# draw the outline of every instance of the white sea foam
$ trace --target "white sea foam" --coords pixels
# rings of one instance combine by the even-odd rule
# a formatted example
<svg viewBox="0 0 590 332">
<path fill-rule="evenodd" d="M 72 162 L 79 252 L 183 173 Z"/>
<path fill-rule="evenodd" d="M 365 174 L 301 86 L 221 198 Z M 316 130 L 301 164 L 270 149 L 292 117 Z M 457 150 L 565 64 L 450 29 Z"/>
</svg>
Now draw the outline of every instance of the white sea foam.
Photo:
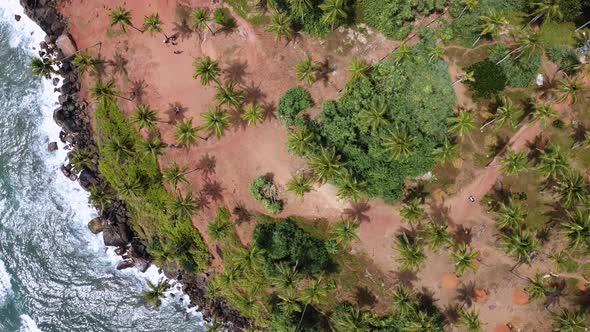
<svg viewBox="0 0 590 332">
<path fill-rule="evenodd" d="M 11 278 L 5 267 L 4 263 L 0 260 L 0 306 L 5 303 L 5 302 L 12 292 L 11 282 Z"/>
<path fill-rule="evenodd" d="M 20 316 L 21 322 L 21 326 L 18 331 L 19 332 L 41 332 L 34 320 L 28 315 L 25 314 Z"/>
<path fill-rule="evenodd" d="M 101 235 L 95 235 L 86 229 L 87 222 L 98 215 L 96 210 L 88 204 L 88 193 L 81 188 L 77 182 L 72 182 L 61 174 L 60 166 L 66 162 L 68 151 L 64 149 L 65 145 L 59 139 L 60 128 L 53 120 L 53 111 L 58 104 L 58 94 L 54 92 L 54 86 L 50 80 L 43 79 L 41 88 L 36 99 L 40 104 L 43 115 L 43 120 L 39 127 L 39 133 L 45 137 L 47 142 L 53 141 L 58 142 L 59 150 L 49 153 L 45 147 L 40 147 L 47 164 L 55 179 L 54 185 L 56 190 L 68 203 L 71 210 L 75 212 L 75 222 L 85 230 L 84 236 L 90 250 L 97 253 L 104 252 L 105 246 Z M 1 0 L 0 16 L 6 21 L 13 20 L 15 15 L 20 15 L 21 19 L 18 23 L 10 25 L 16 30 L 11 34 L 10 47 L 18 47 L 28 50 L 31 55 L 35 55 L 38 51 L 40 42 L 44 40 L 45 35 L 44 31 L 25 15 L 23 9 L 17 0 Z M 138 289 L 147 289 L 145 281 L 146 279 L 156 283 L 166 277 L 159 272 L 157 266 L 151 266 L 144 274 L 135 269 L 116 270 L 116 266 L 122 259 L 114 253 L 114 248 L 108 248 L 103 258 L 110 267 L 113 273 L 134 278 L 137 282 Z M 202 321 L 202 316 L 197 307 L 189 308 L 190 301 L 188 296 L 182 292 L 182 284 L 174 280 L 168 280 L 172 286 L 164 298 L 162 303 L 181 303 L 190 317 L 195 317 L 198 321 Z M 30 316 L 24 315 L 20 317 L 25 322 L 32 323 L 32 328 L 26 331 L 39 331 Z M 3 281 L 2 266 L 0 266 L 0 304 L 2 303 Z M 8 275 L 8 284 L 10 288 L 10 280 Z"/>
</svg>

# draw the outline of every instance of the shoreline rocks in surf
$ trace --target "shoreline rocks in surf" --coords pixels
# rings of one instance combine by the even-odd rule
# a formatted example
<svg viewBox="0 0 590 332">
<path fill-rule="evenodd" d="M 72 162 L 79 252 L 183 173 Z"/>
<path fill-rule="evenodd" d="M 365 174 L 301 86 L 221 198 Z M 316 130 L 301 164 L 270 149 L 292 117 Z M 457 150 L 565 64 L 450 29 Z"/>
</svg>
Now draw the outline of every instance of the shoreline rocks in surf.
<svg viewBox="0 0 590 332">
<path fill-rule="evenodd" d="M 71 62 L 73 54 L 77 51 L 74 40 L 68 35 L 66 21 L 58 11 L 54 0 L 20 0 L 21 6 L 25 9 L 25 13 L 44 30 L 47 36 L 41 44 L 40 56 L 51 53 L 58 59 L 63 59 L 59 67 L 62 85 L 54 91 L 61 93 L 58 99 L 60 106 L 54 109 L 53 119 L 62 129 L 59 136 L 61 141 L 66 144 L 66 149 L 83 148 L 92 151 L 96 157 L 92 159 L 91 166 L 77 173 L 70 164 L 62 166 L 62 173 L 72 181 L 78 181 L 81 187 L 88 191 L 94 186 L 106 186 L 107 184 L 98 171 L 98 148 L 94 139 L 88 103 L 79 96 L 80 83 L 76 69 Z M 102 207 L 97 207 L 99 217 L 89 221 L 89 229 L 96 234 L 102 232 L 105 245 L 117 247 L 116 253 L 123 258 L 116 268 L 121 269 L 134 267 L 143 272 L 147 270 L 151 264 L 152 259 L 146 249 L 146 242 L 134 232 L 130 220 L 131 216 L 124 202 L 116 200 Z M 189 296 L 192 305 L 196 305 L 205 317 L 219 319 L 228 329 L 250 327 L 250 321 L 243 317 L 222 298 L 207 299 L 209 274 L 183 271 L 173 263 L 160 267 L 166 277 L 177 280 L 183 284 L 183 292 Z M 53 85 L 59 84 L 59 78 L 54 78 Z M 53 150 L 56 144 L 51 144 L 47 149 Z"/>
</svg>

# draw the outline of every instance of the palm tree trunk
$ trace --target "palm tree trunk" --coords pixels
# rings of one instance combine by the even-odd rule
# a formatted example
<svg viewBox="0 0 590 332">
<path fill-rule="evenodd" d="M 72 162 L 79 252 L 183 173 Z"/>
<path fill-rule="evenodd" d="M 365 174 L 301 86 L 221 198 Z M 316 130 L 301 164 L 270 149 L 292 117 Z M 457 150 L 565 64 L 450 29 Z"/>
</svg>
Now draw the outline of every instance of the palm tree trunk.
<svg viewBox="0 0 590 332">
<path fill-rule="evenodd" d="M 212 34 L 214 37 L 215 33 L 207 23 L 205 23 L 205 24 L 207 28 Z"/>
<path fill-rule="evenodd" d="M 306 309 L 308 305 L 307 302 L 304 307 L 304 309 L 301 316 L 297 326 L 295 332 L 298 332 L 306 311 Z"/>
<path fill-rule="evenodd" d="M 540 13 L 534 17 L 526 24 L 529 25 L 534 22 L 540 18 L 544 15 L 544 13 Z"/>
<path fill-rule="evenodd" d="M 113 96 L 119 98 L 129 101 L 133 101 L 133 99 L 120 95 L 116 94 L 113 94 Z"/>
<path fill-rule="evenodd" d="M 480 40 L 482 36 L 483 35 L 479 35 L 478 37 L 472 45 L 471 47 L 474 47 Z"/>
<path fill-rule="evenodd" d="M 132 24 L 130 26 L 137 31 L 141 33 L 144 33 L 144 30 L 142 30 L 136 27 Z"/>
<path fill-rule="evenodd" d="M 67 56 L 60 60 L 58 61 L 62 62 L 69 59 L 73 57 L 77 54 L 84 51 L 94 47 L 97 46 L 102 46 L 102 41 L 100 41 L 92 45 L 82 49 L 78 50 L 73 54 L 69 56 Z"/>
<path fill-rule="evenodd" d="M 514 53 L 519 51 L 524 47 L 520 46 L 510 52 L 503 58 L 496 63 L 496 65 L 498 65 L 507 59 Z"/>
<path fill-rule="evenodd" d="M 464 13 L 465 13 L 468 8 L 468 6 L 465 6 L 460 14 L 457 18 L 457 19 L 461 18 Z"/>
<path fill-rule="evenodd" d="M 582 25 L 583 26 L 578 27 L 575 31 L 576 32 L 582 29 L 590 24 L 590 21 L 587 21 L 587 22 Z"/>
<path fill-rule="evenodd" d="M 493 123 L 498 119 L 495 118 L 493 119 L 492 120 L 487 122 L 482 126 L 480 127 L 480 131 L 483 131 L 484 128 Z"/>
</svg>

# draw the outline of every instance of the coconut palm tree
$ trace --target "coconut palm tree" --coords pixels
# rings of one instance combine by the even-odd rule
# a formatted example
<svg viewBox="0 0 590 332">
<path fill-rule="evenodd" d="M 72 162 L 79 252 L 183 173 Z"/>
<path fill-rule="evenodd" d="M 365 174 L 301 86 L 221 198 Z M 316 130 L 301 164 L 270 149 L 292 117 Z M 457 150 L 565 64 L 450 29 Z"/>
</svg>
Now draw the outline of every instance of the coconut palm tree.
<svg viewBox="0 0 590 332">
<path fill-rule="evenodd" d="M 400 284 L 393 290 L 391 295 L 392 301 L 392 307 L 395 312 L 402 317 L 408 317 L 417 310 L 418 305 L 415 299 L 415 294 L 412 289 Z"/>
<path fill-rule="evenodd" d="M 569 165 L 567 159 L 561 151 L 560 146 L 556 144 L 540 151 L 539 162 L 537 168 L 546 178 L 553 179 L 558 179 L 563 177 L 567 173 L 569 169 Z"/>
<path fill-rule="evenodd" d="M 394 57 L 396 63 L 400 63 L 405 60 L 410 58 L 412 54 L 412 49 L 404 42 L 403 41 L 393 53 Z"/>
<path fill-rule="evenodd" d="M 167 41 L 169 38 L 163 31 L 161 25 L 162 27 L 162 23 L 157 12 L 153 14 L 148 16 L 144 16 L 144 20 L 143 24 L 144 30 L 152 34 L 155 33 L 162 33 Z"/>
<path fill-rule="evenodd" d="M 535 256 L 538 249 L 538 242 L 531 234 L 521 229 L 517 229 L 510 233 L 500 233 L 501 240 L 500 244 L 508 254 L 512 256 L 520 263 L 530 263 Z"/>
<path fill-rule="evenodd" d="M 175 161 L 170 166 L 166 167 L 163 171 L 163 177 L 164 181 L 168 182 L 172 185 L 175 190 L 179 183 L 183 183 L 188 184 L 189 182 L 185 176 L 186 170 L 187 172 L 187 167 L 180 167 Z"/>
<path fill-rule="evenodd" d="M 354 202 L 358 201 L 362 198 L 365 185 L 364 181 L 359 183 L 354 177 L 347 175 L 338 181 L 338 186 L 337 197 L 344 200 L 350 200 Z"/>
<path fill-rule="evenodd" d="M 114 198 L 112 193 L 104 186 L 99 186 L 95 185 L 90 188 L 90 194 L 88 200 L 98 207 L 102 210 L 110 203 L 111 203 Z"/>
<path fill-rule="evenodd" d="M 122 31 L 126 33 L 126 27 L 130 27 L 142 33 L 143 31 L 134 26 L 131 21 L 131 12 L 123 7 L 119 6 L 109 12 L 109 23 L 110 27 L 114 27 L 115 25 L 119 25 Z"/>
<path fill-rule="evenodd" d="M 221 106 L 225 105 L 232 106 L 237 109 L 241 109 L 241 104 L 246 97 L 244 92 L 236 89 L 236 82 L 230 81 L 224 85 L 220 85 L 216 87 L 216 93 L 215 98 L 218 102 L 220 107 Z"/>
<path fill-rule="evenodd" d="M 207 22 L 211 20 L 209 9 L 204 7 L 200 7 L 198 8 L 194 8 L 191 12 L 191 27 L 196 31 L 200 33 L 207 28 L 213 35 L 215 34 L 207 23 Z"/>
<path fill-rule="evenodd" d="M 318 6 L 323 12 L 322 21 L 326 24 L 331 25 L 331 29 L 334 30 L 335 26 L 338 21 L 346 19 L 348 17 L 348 13 L 346 11 L 345 4 L 345 0 L 324 0 L 324 2 Z"/>
<path fill-rule="evenodd" d="M 408 223 L 413 227 L 417 224 L 419 224 L 422 219 L 424 215 L 424 209 L 420 207 L 420 199 L 414 199 L 408 203 L 403 205 L 400 211 L 400 213 L 402 220 Z"/>
<path fill-rule="evenodd" d="M 470 311 L 464 310 L 466 309 L 462 309 L 458 312 L 459 316 L 459 320 L 457 321 L 457 325 L 465 327 L 470 332 L 478 332 L 482 331 L 481 324 L 478 312 L 474 310 Z"/>
<path fill-rule="evenodd" d="M 183 145 L 188 148 L 192 144 L 195 142 L 198 137 L 198 128 L 192 126 L 192 118 L 190 118 L 185 120 L 178 123 L 174 134 L 176 140 L 178 144 Z"/>
<path fill-rule="evenodd" d="M 574 249 L 583 248 L 590 249 L 590 212 L 586 209 L 580 208 L 576 208 L 575 212 L 568 211 L 568 221 L 561 224 L 562 228 L 562 233 L 568 237 L 569 241 L 569 246 Z"/>
<path fill-rule="evenodd" d="M 222 240 L 227 238 L 231 232 L 232 226 L 229 220 L 231 215 L 228 210 L 224 207 L 218 208 L 216 216 L 213 221 L 210 221 L 207 226 L 207 232 L 213 241 L 217 241 Z"/>
<path fill-rule="evenodd" d="M 443 59 L 444 54 L 444 50 L 441 46 L 437 45 L 430 49 L 429 53 L 429 63 L 433 61 L 432 60 L 436 59 L 438 60 Z"/>
<path fill-rule="evenodd" d="M 300 312 L 302 311 L 297 292 L 292 288 L 288 288 L 285 292 L 279 293 L 278 297 L 279 297 L 280 301 L 277 306 L 286 314 L 291 314 L 295 312 Z"/>
<path fill-rule="evenodd" d="M 305 303 L 303 311 L 298 324 L 295 331 L 298 331 L 301 324 L 305 315 L 306 310 L 308 305 L 316 305 L 322 303 L 323 299 L 327 296 L 327 289 L 321 283 L 321 276 L 320 279 L 314 279 L 310 280 L 306 288 L 303 289 L 303 294 L 300 299 Z"/>
<path fill-rule="evenodd" d="M 231 256 L 231 263 L 245 271 L 260 271 L 264 263 L 264 256 L 265 250 L 258 248 L 257 244 L 252 244 L 249 248 L 245 249 L 240 248 L 235 255 Z"/>
<path fill-rule="evenodd" d="M 219 286 L 221 286 L 221 289 L 224 290 L 232 289 L 236 284 L 239 280 L 242 274 L 241 270 L 237 268 L 225 268 L 224 266 L 224 270 L 219 276 Z"/>
<path fill-rule="evenodd" d="M 497 37 L 502 31 L 505 27 L 509 25 L 509 23 L 504 16 L 498 13 L 499 12 L 492 11 L 489 16 L 483 15 L 479 17 L 482 22 L 480 26 L 481 30 L 480 36 L 474 44 L 476 44 L 482 36 L 489 36 L 493 38 Z"/>
<path fill-rule="evenodd" d="M 116 89 L 115 82 L 114 78 L 104 82 L 99 78 L 98 78 L 93 86 L 90 91 L 91 97 L 97 101 L 107 101 L 111 100 L 115 97 L 123 99 L 128 101 L 132 101 L 132 99 L 122 96 Z"/>
<path fill-rule="evenodd" d="M 282 262 L 275 265 L 276 273 L 271 276 L 270 280 L 271 284 L 277 288 L 282 289 L 294 289 L 301 279 L 301 275 L 298 273 L 296 265 L 290 266 L 287 262 Z"/>
<path fill-rule="evenodd" d="M 580 98 L 585 96 L 589 89 L 582 81 L 577 78 L 572 78 L 568 77 L 565 79 L 558 80 L 558 87 L 553 90 L 553 91 L 560 96 L 557 100 L 558 103 L 563 103 L 571 97 L 572 104 L 576 104 Z"/>
<path fill-rule="evenodd" d="M 29 67 L 32 75 L 45 78 L 50 79 L 52 74 L 57 74 L 58 72 L 53 67 L 54 61 L 50 58 L 46 57 L 44 58 L 34 57 L 29 64 Z"/>
<path fill-rule="evenodd" d="M 333 239 L 339 244 L 347 245 L 353 241 L 358 239 L 357 231 L 360 225 L 359 224 L 347 219 L 345 219 L 337 222 L 333 227 L 331 237 Z"/>
<path fill-rule="evenodd" d="M 463 275 L 466 269 L 469 269 L 475 272 L 477 268 L 473 261 L 479 257 L 479 253 L 476 251 L 470 251 L 464 243 L 460 243 L 451 254 L 452 259 L 454 268 L 454 272 L 459 276 Z"/>
<path fill-rule="evenodd" d="M 433 156 L 439 161 L 443 164 L 450 162 L 452 162 L 456 160 L 458 156 L 458 149 L 457 145 L 452 144 L 450 140 L 445 139 L 442 146 L 437 147 L 433 151 Z"/>
<path fill-rule="evenodd" d="M 185 219 L 190 220 L 194 211 L 198 208 L 193 196 L 192 192 L 188 192 L 184 198 L 179 192 L 176 196 L 169 204 L 169 208 L 175 218 L 180 219 Z"/>
<path fill-rule="evenodd" d="M 519 229 L 526 218 L 527 214 L 522 204 L 516 202 L 512 202 L 509 204 L 500 203 L 500 207 L 496 221 L 496 224 L 499 229 Z"/>
<path fill-rule="evenodd" d="M 249 126 L 251 125 L 255 125 L 263 122 L 265 118 L 264 113 L 262 107 L 258 104 L 254 103 L 250 103 L 244 107 L 243 113 L 241 115 L 242 120 L 246 121 Z"/>
<path fill-rule="evenodd" d="M 141 151 L 145 154 L 150 156 L 156 161 L 158 156 L 163 155 L 163 151 L 168 145 L 162 141 L 158 134 L 151 137 L 143 140 L 139 144 L 139 151 Z"/>
<path fill-rule="evenodd" d="M 366 79 L 368 78 L 367 73 L 370 67 L 364 62 L 359 58 L 355 56 L 356 57 L 353 57 L 349 66 L 346 70 L 351 74 L 350 81 L 355 81 L 361 79 Z"/>
<path fill-rule="evenodd" d="M 291 21 L 290 17 L 286 14 L 281 12 L 275 12 L 271 18 L 271 24 L 268 26 L 266 31 L 271 32 L 275 34 L 276 41 L 280 41 L 282 37 L 288 40 L 292 39 L 293 33 L 291 26 Z"/>
<path fill-rule="evenodd" d="M 529 24 L 535 21 L 544 16 L 546 21 L 561 20 L 563 19 L 563 14 L 561 10 L 559 1 L 555 0 L 542 0 L 540 1 L 532 2 L 531 7 L 535 10 L 530 14 L 534 16 L 532 20 L 529 23 Z"/>
<path fill-rule="evenodd" d="M 290 13 L 294 16 L 299 16 L 301 17 L 301 21 L 304 22 L 304 15 L 312 11 L 312 1 L 310 0 L 288 0 L 288 2 L 290 6 Z"/>
<path fill-rule="evenodd" d="M 576 311 L 572 312 L 567 309 L 562 309 L 562 312 L 554 317 L 555 326 L 552 331 L 557 332 L 582 332 L 588 330 L 587 319 L 587 313 L 581 310 Z"/>
<path fill-rule="evenodd" d="M 340 161 L 340 156 L 336 153 L 334 149 L 329 149 L 322 147 L 319 153 L 311 156 L 309 163 L 318 182 L 322 182 L 326 181 L 330 179 L 334 179 L 342 176 L 344 172 L 344 163 Z"/>
<path fill-rule="evenodd" d="M 287 183 L 287 191 L 289 191 L 300 197 L 303 197 L 305 193 L 310 192 L 313 188 L 313 179 L 304 173 L 293 175 L 291 179 Z"/>
<path fill-rule="evenodd" d="M 440 331 L 440 324 L 436 316 L 426 311 L 415 311 L 407 318 L 407 322 L 404 331 Z"/>
<path fill-rule="evenodd" d="M 144 290 L 142 294 L 145 300 L 149 303 L 155 308 L 158 308 L 161 304 L 161 298 L 164 297 L 164 293 L 171 287 L 166 279 L 161 279 L 155 284 L 150 281 L 151 280 L 146 280 L 147 285 L 149 289 L 145 291 Z"/>
<path fill-rule="evenodd" d="M 402 233 L 397 240 L 394 248 L 398 253 L 397 261 L 400 263 L 401 270 L 406 271 L 417 270 L 420 266 L 426 259 L 424 252 L 422 247 L 416 239 L 410 238 L 404 233 Z"/>
<path fill-rule="evenodd" d="M 517 124 L 517 116 L 521 110 L 514 107 L 513 103 L 510 99 L 506 97 L 502 97 L 502 106 L 498 107 L 495 114 L 492 120 L 483 125 L 480 129 L 482 129 L 491 124 L 495 123 L 496 128 L 503 128 L 507 123 L 510 127 L 515 128 Z"/>
<path fill-rule="evenodd" d="M 519 46 L 515 50 L 518 54 L 517 58 L 524 56 L 528 58 L 535 54 L 542 52 L 544 47 L 541 41 L 539 32 L 533 30 L 527 29 L 522 29 L 518 35 L 516 41 Z"/>
<path fill-rule="evenodd" d="M 526 292 L 531 299 L 535 299 L 537 298 L 544 297 L 550 290 L 550 288 L 546 281 L 546 278 L 542 274 L 536 273 L 532 278 L 528 278 L 530 283 L 525 289 Z"/>
<path fill-rule="evenodd" d="M 571 170 L 558 180 L 557 191 L 560 200 L 563 206 L 567 208 L 573 207 L 581 203 L 587 202 L 588 197 L 589 193 L 588 185 L 581 174 L 576 171 Z"/>
<path fill-rule="evenodd" d="M 214 109 L 209 108 L 208 112 L 200 114 L 203 118 L 204 122 L 204 129 L 219 137 L 223 136 L 224 132 L 229 126 L 229 114 L 223 110 L 217 105 Z"/>
<path fill-rule="evenodd" d="M 467 10 L 472 11 L 474 11 L 476 8 L 479 2 L 479 0 L 462 0 L 463 4 L 465 5 L 463 9 L 457 18 L 461 18 L 463 15 Z"/>
<path fill-rule="evenodd" d="M 431 219 L 424 228 L 420 230 L 419 235 L 419 239 L 428 245 L 429 249 L 436 251 L 440 248 L 444 246 L 448 246 L 452 244 L 453 240 L 451 236 L 447 231 L 448 227 L 448 224 L 444 222 L 436 222 L 435 220 Z"/>
<path fill-rule="evenodd" d="M 311 86 L 317 79 L 317 72 L 321 69 L 319 65 L 314 65 L 311 57 L 308 56 L 296 62 L 294 66 L 296 76 L 299 81 L 303 81 L 307 82 Z"/>
<path fill-rule="evenodd" d="M 305 127 L 297 127 L 297 128 L 289 130 L 288 135 L 288 150 L 300 156 L 303 156 L 308 153 L 311 153 L 315 146 L 314 141 L 314 134 L 310 130 Z"/>
<path fill-rule="evenodd" d="M 82 171 L 84 169 L 89 169 L 93 167 L 92 161 L 94 154 L 90 149 L 77 147 L 68 154 L 69 159 L 69 163 L 73 166 L 75 171 L 78 172 Z"/>
<path fill-rule="evenodd" d="M 146 104 L 139 104 L 135 109 L 132 115 L 131 120 L 133 123 L 137 124 L 139 130 L 146 128 L 153 130 L 157 129 L 155 123 L 159 121 L 159 118 L 156 112 L 150 108 L 150 106 Z"/>
<path fill-rule="evenodd" d="M 219 76 L 221 70 L 218 61 L 213 60 L 208 56 L 204 56 L 194 60 L 193 65 L 194 70 L 193 75 L 194 79 L 200 78 L 201 84 L 205 86 L 209 84 L 212 81 L 220 85 Z"/>
<path fill-rule="evenodd" d="M 78 73 L 81 77 L 84 73 L 88 71 L 93 74 L 97 74 L 97 66 L 102 62 L 94 57 L 88 52 L 86 51 L 82 51 L 75 54 L 73 61 L 72 59 L 72 63 L 77 69 Z"/>
<path fill-rule="evenodd" d="M 128 137 L 114 137 L 102 144 L 102 151 L 110 155 L 114 156 L 117 162 L 126 162 L 135 155 L 135 149 L 134 142 Z"/>
<path fill-rule="evenodd" d="M 394 160 L 398 160 L 407 157 L 413 153 L 414 147 L 415 137 L 411 136 L 406 130 L 398 130 L 394 131 L 389 131 L 387 137 L 383 140 L 383 145 L 386 151 L 389 153 L 390 159 Z"/>
<path fill-rule="evenodd" d="M 515 175 L 528 168 L 527 167 L 528 161 L 526 153 L 523 151 L 516 152 L 516 151 L 509 149 L 506 154 L 501 160 L 501 164 L 500 169 L 505 173 L 509 175 Z"/>
<path fill-rule="evenodd" d="M 551 118 L 557 117 L 557 113 L 553 108 L 552 104 L 541 101 L 537 101 L 533 106 L 535 111 L 534 116 L 531 122 L 533 123 L 539 121 L 544 129 Z"/>
<path fill-rule="evenodd" d="M 463 137 L 468 135 L 475 127 L 475 118 L 473 113 L 464 110 L 460 110 L 456 116 L 450 118 L 449 121 L 452 125 L 449 129 L 451 132 L 456 133 L 459 137 Z"/>
<path fill-rule="evenodd" d="M 123 199 L 127 197 L 135 197 L 139 194 L 142 189 L 142 183 L 140 177 L 130 177 L 117 185 L 117 189 L 118 193 Z"/>
<path fill-rule="evenodd" d="M 361 111 L 357 116 L 360 127 L 365 131 L 370 130 L 374 132 L 380 128 L 386 127 L 390 123 L 386 118 L 387 110 L 387 106 L 384 100 L 380 98 L 375 98 L 372 102 L 369 108 Z"/>
</svg>

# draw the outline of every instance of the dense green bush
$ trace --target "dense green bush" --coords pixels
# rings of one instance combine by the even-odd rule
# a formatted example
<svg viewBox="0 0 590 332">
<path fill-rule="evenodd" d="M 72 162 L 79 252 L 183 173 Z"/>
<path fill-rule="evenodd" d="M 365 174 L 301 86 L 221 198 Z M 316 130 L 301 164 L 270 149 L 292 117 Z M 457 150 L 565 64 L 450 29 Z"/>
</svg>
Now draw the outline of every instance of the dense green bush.
<svg viewBox="0 0 590 332">
<path fill-rule="evenodd" d="M 311 130 L 315 130 L 318 142 L 329 150 L 334 149 L 346 168 L 341 172 L 348 180 L 355 179 L 363 193 L 371 197 L 381 197 L 390 202 L 402 196 L 404 179 L 421 175 L 431 170 L 435 162 L 432 156 L 433 149 L 448 137 L 448 121 L 455 103 L 455 97 L 450 81 L 446 64 L 442 60 L 430 61 L 428 53 L 434 46 L 433 42 L 426 41 L 415 46 L 410 57 L 399 64 L 393 56 L 374 66 L 367 79 L 357 80 L 348 83 L 339 101 L 328 101 L 324 103 L 316 124 Z M 396 160 L 383 143 L 393 134 L 401 130 L 409 134 L 412 140 L 411 153 Z M 382 108 L 382 126 L 370 129 L 365 121 L 367 112 L 375 107 Z M 336 183 L 342 182 L 337 178 L 327 179 Z"/>
<path fill-rule="evenodd" d="M 284 262 L 292 266 L 297 266 L 298 271 L 305 273 L 318 273 L 325 270 L 330 262 L 329 257 L 322 240 L 313 237 L 302 229 L 289 219 L 283 220 L 268 218 L 259 218 L 258 222 L 253 233 L 253 241 L 259 249 L 264 249 L 265 269 L 273 274 L 276 268 L 276 264 Z"/>
<path fill-rule="evenodd" d="M 505 88 L 507 83 L 507 79 L 501 67 L 500 67 L 493 62 L 488 60 L 485 60 L 474 64 L 467 69 L 468 72 L 474 72 L 474 81 L 468 83 L 471 89 L 473 90 L 475 98 L 490 98 L 494 96 Z"/>
<path fill-rule="evenodd" d="M 198 232 L 192 225 L 190 218 L 179 217 L 171 210 L 170 203 L 173 199 L 172 195 L 162 186 L 161 174 L 155 159 L 149 155 L 134 150 L 142 139 L 136 129 L 119 109 L 114 101 L 104 100 L 98 103 L 95 113 L 95 127 L 97 131 L 100 157 L 99 170 L 113 189 L 117 191 L 119 197 L 127 202 L 127 206 L 131 213 L 134 229 L 140 236 L 148 241 L 148 251 L 154 258 L 168 262 L 173 260 L 188 271 L 201 271 L 206 268 L 210 256 L 206 245 Z M 128 143 L 129 153 L 122 154 L 109 147 L 113 141 Z"/>
<path fill-rule="evenodd" d="M 521 56 L 513 55 L 498 65 L 501 69 L 506 77 L 507 85 L 513 87 L 524 87 L 528 86 L 534 82 L 541 66 L 541 54 L 538 52 L 531 54 L 526 54 Z M 509 53 L 510 49 L 505 44 L 498 44 L 491 47 L 489 59 L 491 62 L 496 63 Z"/>
<path fill-rule="evenodd" d="M 368 0 L 361 1 L 361 8 L 363 8 L 363 17 L 368 25 L 382 32 L 386 37 L 398 40 L 405 38 L 410 32 L 412 28 L 412 24 L 417 14 L 427 15 L 435 11 L 441 11 L 445 6 L 448 0 L 426 0 L 422 1 L 402 0 L 382 0 L 378 1 Z"/>
<path fill-rule="evenodd" d="M 565 69 L 565 71 L 569 74 L 576 72 L 579 67 L 580 63 L 579 58 L 574 49 L 567 46 L 558 45 L 547 48 L 546 52 L 548 59 L 558 64 L 561 69 Z"/>
<path fill-rule="evenodd" d="M 474 10 L 466 9 L 464 0 L 452 0 L 449 11 L 455 18 L 451 23 L 452 30 L 455 38 L 462 44 L 466 46 L 471 46 L 481 33 L 480 20 L 480 16 L 484 15 L 488 15 L 493 12 L 507 16 L 511 16 L 516 13 L 525 11 L 527 6 L 527 0 L 505 0 L 501 1 L 495 0 L 479 0 Z"/>
<path fill-rule="evenodd" d="M 272 214 L 276 214 L 280 213 L 283 209 L 283 201 L 278 198 L 278 194 L 277 189 L 274 184 L 272 180 L 269 176 L 259 176 L 252 181 L 249 187 L 250 193 L 254 200 L 258 201 L 263 203 L 265 208 L 268 212 Z"/>
<path fill-rule="evenodd" d="M 296 87 L 288 90 L 279 100 L 278 108 L 277 112 L 279 116 L 284 120 L 286 125 L 288 126 L 292 125 L 295 120 L 300 112 L 312 106 L 312 101 L 310 93 L 305 89 L 300 87 Z"/>
</svg>

